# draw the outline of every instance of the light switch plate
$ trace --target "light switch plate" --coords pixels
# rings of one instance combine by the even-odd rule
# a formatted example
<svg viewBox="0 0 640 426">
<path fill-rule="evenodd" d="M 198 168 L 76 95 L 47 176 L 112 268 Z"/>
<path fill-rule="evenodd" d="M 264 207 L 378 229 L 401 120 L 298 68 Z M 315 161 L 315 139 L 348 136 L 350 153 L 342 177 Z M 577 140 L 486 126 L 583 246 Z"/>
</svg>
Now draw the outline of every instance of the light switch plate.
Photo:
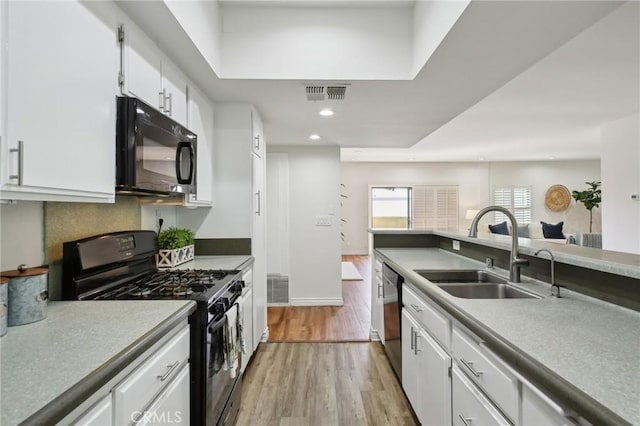
<svg viewBox="0 0 640 426">
<path fill-rule="evenodd" d="M 459 252 L 460 248 L 460 242 L 456 240 L 453 240 L 453 250 L 458 250 Z"/>
</svg>

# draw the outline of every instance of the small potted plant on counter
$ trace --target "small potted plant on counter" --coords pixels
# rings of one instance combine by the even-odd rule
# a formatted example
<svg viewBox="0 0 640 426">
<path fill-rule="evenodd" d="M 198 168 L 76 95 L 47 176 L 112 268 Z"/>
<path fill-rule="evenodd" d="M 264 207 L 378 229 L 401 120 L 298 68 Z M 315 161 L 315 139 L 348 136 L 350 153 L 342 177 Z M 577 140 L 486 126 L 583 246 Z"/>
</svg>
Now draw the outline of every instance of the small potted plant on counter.
<svg viewBox="0 0 640 426">
<path fill-rule="evenodd" d="M 160 232 L 158 236 L 158 241 L 159 251 L 156 258 L 158 268 L 171 268 L 191 260 L 194 258 L 194 232 L 188 229 L 180 229 L 175 227 L 171 227 Z"/>
</svg>

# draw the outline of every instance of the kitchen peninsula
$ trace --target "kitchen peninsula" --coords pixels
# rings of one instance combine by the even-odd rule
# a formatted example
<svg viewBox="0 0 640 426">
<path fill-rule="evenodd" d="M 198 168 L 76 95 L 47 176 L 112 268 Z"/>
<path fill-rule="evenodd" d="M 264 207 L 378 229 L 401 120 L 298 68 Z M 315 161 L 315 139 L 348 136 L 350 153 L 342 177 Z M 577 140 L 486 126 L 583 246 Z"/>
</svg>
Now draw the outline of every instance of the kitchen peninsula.
<svg viewBox="0 0 640 426">
<path fill-rule="evenodd" d="M 492 353 L 521 384 L 514 392 L 521 402 L 525 388 L 537 389 L 557 405 L 564 408 L 563 415 L 597 424 L 637 424 L 640 420 L 640 412 L 637 402 L 640 380 L 636 362 L 640 347 L 640 315 L 637 310 L 640 291 L 640 256 L 520 239 L 520 254 L 529 260 L 530 266 L 522 268 L 523 280 L 518 286 L 541 297 L 528 299 L 474 299 L 455 297 L 420 275 L 417 271 L 440 270 L 490 270 L 484 266 L 486 257 L 494 259 L 496 266 L 491 272 L 507 277 L 510 237 L 479 234 L 478 238 L 470 238 L 461 233 L 413 230 L 370 230 L 375 259 L 373 274 L 384 262 L 404 278 L 406 287 L 449 322 L 447 336 L 455 336 L 462 329 L 478 341 L 483 351 Z M 534 252 L 542 248 L 552 249 L 556 262 L 556 282 L 567 286 L 561 299 L 550 297 L 549 259 L 535 257 Z M 381 303 L 374 288 L 372 294 L 372 336 L 381 331 Z M 453 346 L 452 357 L 456 359 L 455 337 L 448 337 L 439 342 L 447 349 Z M 522 415 L 526 408 L 513 407 L 512 422 Z M 622 306 L 600 300 L 604 298 L 612 302 L 621 302 Z M 510 408 L 500 407 L 505 413 Z"/>
</svg>

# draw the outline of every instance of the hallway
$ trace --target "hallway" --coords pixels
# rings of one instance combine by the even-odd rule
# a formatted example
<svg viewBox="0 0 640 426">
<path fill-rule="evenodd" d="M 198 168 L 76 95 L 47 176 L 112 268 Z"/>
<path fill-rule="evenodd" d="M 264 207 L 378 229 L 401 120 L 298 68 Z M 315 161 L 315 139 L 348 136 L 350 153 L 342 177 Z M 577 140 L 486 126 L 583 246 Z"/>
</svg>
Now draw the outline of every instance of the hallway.
<svg viewBox="0 0 640 426">
<path fill-rule="evenodd" d="M 369 332 L 371 320 L 371 287 L 370 283 L 371 265 L 369 256 L 343 256 L 341 260 L 353 262 L 363 279 L 356 281 L 342 281 L 342 290 L 344 302 L 344 306 L 306 306 L 268 307 L 269 342 L 334 342 L 357 341 L 370 341 Z"/>
</svg>

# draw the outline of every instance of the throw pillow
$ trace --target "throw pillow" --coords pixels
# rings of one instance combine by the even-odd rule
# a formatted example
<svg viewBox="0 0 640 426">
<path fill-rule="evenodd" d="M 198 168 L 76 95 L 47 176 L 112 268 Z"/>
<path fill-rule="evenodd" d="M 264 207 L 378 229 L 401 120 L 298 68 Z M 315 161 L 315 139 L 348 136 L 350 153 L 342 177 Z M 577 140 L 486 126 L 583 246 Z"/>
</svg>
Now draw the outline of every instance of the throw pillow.
<svg viewBox="0 0 640 426">
<path fill-rule="evenodd" d="M 544 238 L 553 239 L 564 239 L 565 237 L 562 231 L 563 225 L 563 221 L 561 221 L 555 225 L 546 223 L 543 221 L 541 221 L 543 234 Z"/>
<path fill-rule="evenodd" d="M 495 234 L 510 235 L 508 227 L 506 221 L 503 222 L 495 225 L 488 225 L 490 231 Z"/>
</svg>

